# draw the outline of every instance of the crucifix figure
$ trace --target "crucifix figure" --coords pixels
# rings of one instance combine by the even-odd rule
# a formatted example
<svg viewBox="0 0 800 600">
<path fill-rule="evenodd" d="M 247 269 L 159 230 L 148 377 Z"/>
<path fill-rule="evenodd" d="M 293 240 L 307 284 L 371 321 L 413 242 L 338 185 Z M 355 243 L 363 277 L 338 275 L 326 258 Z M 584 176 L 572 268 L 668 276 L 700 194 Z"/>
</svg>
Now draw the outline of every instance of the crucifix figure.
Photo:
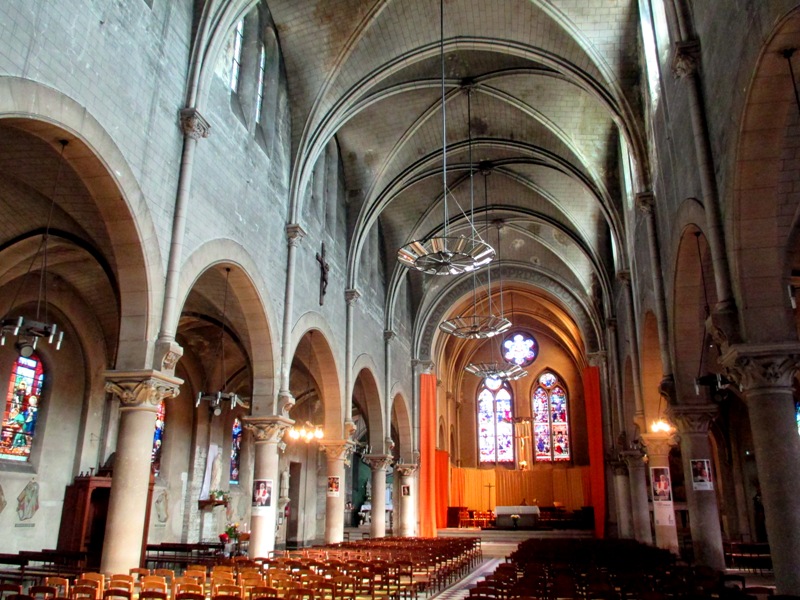
<svg viewBox="0 0 800 600">
<path fill-rule="evenodd" d="M 325 245 L 323 241 L 321 249 L 321 253 L 316 253 L 316 259 L 320 266 L 320 288 L 319 303 L 321 307 L 324 302 L 324 297 L 326 293 L 328 282 L 329 263 L 325 259 Z"/>
</svg>

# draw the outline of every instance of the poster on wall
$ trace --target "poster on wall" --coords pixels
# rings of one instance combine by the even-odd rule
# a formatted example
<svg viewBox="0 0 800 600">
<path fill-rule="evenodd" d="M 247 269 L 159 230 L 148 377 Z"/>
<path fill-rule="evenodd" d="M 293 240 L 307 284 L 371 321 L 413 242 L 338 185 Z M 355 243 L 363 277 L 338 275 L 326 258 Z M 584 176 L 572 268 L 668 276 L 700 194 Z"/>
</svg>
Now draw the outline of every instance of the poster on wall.
<svg viewBox="0 0 800 600">
<path fill-rule="evenodd" d="M 408 485 L 402 485 L 401 490 L 402 496 L 410 496 L 410 486 Z"/>
<path fill-rule="evenodd" d="M 651 475 L 651 484 L 653 503 L 654 520 L 656 526 L 675 526 L 675 519 L 671 487 L 670 473 L 668 467 L 651 467 L 650 471 Z"/>
<path fill-rule="evenodd" d="M 692 480 L 693 490 L 698 491 L 709 491 L 714 489 L 711 473 L 711 464 L 709 459 L 692 459 L 690 461 L 692 473 Z"/>
<path fill-rule="evenodd" d="M 253 481 L 252 506 L 252 513 L 257 515 L 267 513 L 266 509 L 271 506 L 271 500 L 273 488 L 273 480 L 269 479 L 257 479 Z"/>
<path fill-rule="evenodd" d="M 327 497 L 339 497 L 340 493 L 340 478 L 337 476 L 329 476 L 328 479 L 327 493 Z"/>
</svg>

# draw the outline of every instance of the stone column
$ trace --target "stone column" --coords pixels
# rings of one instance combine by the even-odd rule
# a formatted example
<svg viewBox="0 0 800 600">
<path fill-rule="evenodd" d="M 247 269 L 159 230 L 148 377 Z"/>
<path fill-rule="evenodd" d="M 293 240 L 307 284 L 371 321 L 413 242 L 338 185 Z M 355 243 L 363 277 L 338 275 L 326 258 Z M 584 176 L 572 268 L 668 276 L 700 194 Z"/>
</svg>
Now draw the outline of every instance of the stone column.
<svg viewBox="0 0 800 600">
<path fill-rule="evenodd" d="M 748 408 L 756 461 L 765 514 L 767 532 L 774 568 L 777 594 L 800 594 L 800 478 L 796 475 L 800 460 L 800 443 L 795 418 L 792 384 L 800 362 L 800 345 L 796 341 L 786 343 L 733 345 L 719 360 L 727 368 L 727 375 L 739 384 Z"/>
<path fill-rule="evenodd" d="M 646 466 L 642 452 L 638 450 L 628 450 L 620 453 L 628 468 L 630 491 L 632 521 L 634 538 L 641 543 L 652 545 L 653 541 L 646 484 Z"/>
<path fill-rule="evenodd" d="M 373 538 L 384 537 L 386 530 L 386 473 L 392 459 L 391 455 L 384 455 L 368 455 L 364 457 L 371 470 L 371 485 L 372 489 L 371 510 L 372 516 L 370 530 L 370 536 Z"/>
<path fill-rule="evenodd" d="M 327 467 L 328 489 L 334 480 L 339 488 L 334 492 L 329 489 L 326 493 L 326 509 L 325 544 L 331 544 L 343 542 L 345 495 L 345 464 L 349 465 L 350 458 L 354 445 L 350 440 L 324 440 L 320 442 L 321 449 L 327 454 Z"/>
<path fill-rule="evenodd" d="M 188 205 L 191 194 L 193 177 L 194 157 L 198 141 L 209 136 L 210 125 L 195 107 L 186 107 L 179 112 L 180 127 L 184 137 L 172 229 L 164 291 L 160 330 L 156 345 L 155 362 L 156 368 L 173 376 L 175 365 L 183 353 L 183 349 L 175 342 L 175 334 L 178 321 L 178 290 L 184 243 Z"/>
<path fill-rule="evenodd" d="M 644 412 L 641 385 L 640 367 L 639 363 L 638 332 L 635 321 L 635 317 L 633 308 L 634 304 L 632 296 L 630 271 L 625 270 L 617 271 L 617 278 L 623 288 L 622 294 L 625 307 L 626 319 L 626 325 L 631 363 L 635 409 L 634 419 L 641 431 L 645 431 Z"/>
<path fill-rule="evenodd" d="M 115 395 L 120 401 L 120 419 L 115 461 L 101 564 L 101 571 L 105 573 L 127 573 L 129 569 L 140 566 L 145 533 L 144 528 L 151 468 L 151 456 L 156 413 L 159 405 L 163 399 L 177 396 L 182 380 L 164 375 L 156 371 L 145 370 L 141 371 L 109 371 L 105 373 L 107 391 Z"/>
<path fill-rule="evenodd" d="M 353 371 L 353 338 L 354 318 L 353 316 L 355 304 L 360 297 L 360 292 L 356 289 L 345 289 L 346 311 L 345 352 L 345 404 L 344 437 L 349 438 L 355 431 L 355 426 L 352 415 Z"/>
<path fill-rule="evenodd" d="M 725 570 L 725 563 L 717 497 L 713 488 L 709 490 L 695 490 L 693 484 L 691 459 L 705 459 L 712 461 L 712 452 L 708 434 L 709 426 L 718 412 L 717 405 L 677 405 L 668 408 L 668 414 L 678 426 L 683 462 L 690 526 L 694 551 L 694 558 L 697 563 L 709 566 L 717 570 Z"/>
<path fill-rule="evenodd" d="M 669 467 L 669 463 L 668 458 L 670 449 L 674 442 L 671 434 L 657 433 L 642 434 L 642 438 L 647 448 L 647 454 L 649 458 L 649 467 Z M 670 525 L 654 525 L 656 547 L 667 549 L 677 555 L 679 554 L 679 549 L 675 519 L 673 514 Z M 672 486 L 672 475 L 670 472 L 670 486 Z M 671 496 L 674 498 L 674 492 Z"/>
<path fill-rule="evenodd" d="M 278 448 L 284 434 L 293 423 L 289 418 L 278 416 L 269 417 L 245 417 L 244 427 L 253 434 L 254 442 L 254 461 L 253 484 L 258 480 L 267 480 L 271 483 L 269 506 L 264 507 L 251 506 L 250 536 L 249 553 L 251 557 L 266 557 L 275 547 L 277 513 L 281 488 L 280 481 Z"/>
<path fill-rule="evenodd" d="M 294 286 L 296 266 L 297 247 L 306 234 L 299 224 L 292 223 L 286 226 L 286 231 L 288 248 L 287 257 L 287 269 L 284 302 L 284 311 L 282 327 L 280 382 L 278 396 L 279 404 L 278 409 L 282 415 L 287 416 L 289 411 L 294 405 L 295 401 L 290 390 L 290 377 L 293 345 L 291 339 L 293 319 Z"/>
<path fill-rule="evenodd" d="M 419 466 L 415 464 L 396 464 L 395 471 L 399 477 L 399 499 L 397 503 L 400 514 L 399 519 L 399 537 L 412 537 L 416 534 L 415 525 L 417 520 L 416 507 L 414 500 L 416 492 L 414 484 L 414 474 Z"/>
<path fill-rule="evenodd" d="M 631 490 L 627 466 L 623 460 L 614 460 L 609 463 L 613 471 L 618 529 L 618 534 L 620 538 L 629 539 L 634 538 L 634 533 L 631 500 Z"/>
</svg>

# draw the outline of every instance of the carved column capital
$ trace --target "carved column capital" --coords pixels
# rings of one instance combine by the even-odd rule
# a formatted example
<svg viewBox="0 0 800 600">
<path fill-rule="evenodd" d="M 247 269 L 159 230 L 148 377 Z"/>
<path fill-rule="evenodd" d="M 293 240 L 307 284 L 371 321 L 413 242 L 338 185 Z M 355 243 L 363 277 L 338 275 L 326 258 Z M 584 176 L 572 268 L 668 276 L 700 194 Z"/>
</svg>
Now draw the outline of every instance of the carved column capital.
<svg viewBox="0 0 800 600">
<path fill-rule="evenodd" d="M 245 416 L 243 426 L 253 434 L 256 443 L 280 443 L 285 433 L 294 423 L 294 421 L 282 416 L 261 417 Z"/>
<path fill-rule="evenodd" d="M 622 285 L 627 287 L 630 286 L 631 280 L 631 274 L 630 270 L 626 269 L 621 269 L 616 272 L 616 278 Z"/>
<path fill-rule="evenodd" d="M 620 452 L 620 459 L 625 462 L 629 470 L 639 467 L 643 467 L 645 463 L 645 456 L 643 452 L 637 449 L 638 450 L 627 450 Z"/>
<path fill-rule="evenodd" d="M 606 351 L 597 351 L 588 354 L 587 359 L 590 366 L 597 367 L 601 367 L 605 365 L 607 359 L 607 355 Z"/>
<path fill-rule="evenodd" d="M 720 358 L 720 362 L 724 367 L 727 376 L 738 384 L 742 390 L 755 390 L 761 388 L 782 388 L 791 389 L 793 379 L 800 365 L 800 343 L 794 342 L 780 342 L 772 344 L 732 344 Z"/>
<path fill-rule="evenodd" d="M 408 463 L 397 463 L 394 468 L 395 472 L 399 474 L 402 477 L 407 477 L 411 476 L 415 473 L 418 468 L 418 464 Z"/>
<path fill-rule="evenodd" d="M 190 107 L 180 110 L 180 125 L 182 133 L 187 137 L 191 139 L 197 140 L 208 137 L 210 132 L 210 125 L 206 119 L 202 116 L 196 108 Z"/>
<path fill-rule="evenodd" d="M 159 404 L 166 398 L 177 396 L 183 380 L 169 376 L 154 370 L 142 370 L 140 371 L 107 371 L 103 374 L 106 380 L 105 389 L 116 396 L 123 408 L 138 408 L 156 411 Z"/>
<path fill-rule="evenodd" d="M 435 363 L 430 360 L 412 359 L 412 367 L 418 370 L 418 372 L 431 373 L 435 367 Z"/>
<path fill-rule="evenodd" d="M 639 210 L 648 215 L 652 215 L 654 211 L 655 200 L 654 193 L 647 191 L 649 192 L 641 192 L 635 195 L 635 204 Z"/>
<path fill-rule="evenodd" d="M 714 404 L 686 404 L 669 406 L 666 411 L 671 420 L 677 424 L 680 433 L 707 433 L 711 424 L 718 413 L 718 406 Z"/>
<path fill-rule="evenodd" d="M 355 447 L 355 443 L 349 440 L 323 440 L 319 442 L 320 448 L 331 459 L 344 461 L 346 465 L 350 466 L 350 458 Z"/>
<path fill-rule="evenodd" d="M 611 330 L 616 330 L 617 326 L 617 319 L 613 317 L 606 319 L 606 326 Z"/>
<path fill-rule="evenodd" d="M 345 299 L 348 306 L 353 304 L 359 300 L 361 296 L 360 292 L 356 289 L 346 289 L 345 292 Z"/>
<path fill-rule="evenodd" d="M 648 433 L 641 436 L 646 446 L 648 456 L 652 457 L 659 456 L 665 457 L 669 455 L 670 450 L 672 446 L 676 445 L 676 438 L 670 433 Z"/>
<path fill-rule="evenodd" d="M 163 373 L 173 376 L 177 363 L 183 355 L 184 351 L 182 347 L 174 340 L 164 340 L 166 341 L 157 342 L 155 354 L 156 358 L 154 366 Z"/>
<path fill-rule="evenodd" d="M 611 460 L 607 462 L 611 468 L 615 476 L 628 476 L 628 466 L 625 460 Z M 641 455 L 638 459 L 641 460 Z"/>
<path fill-rule="evenodd" d="M 289 223 L 285 229 L 288 243 L 290 247 L 297 247 L 302 239 L 306 236 L 306 232 L 299 224 L 295 223 Z"/>
<path fill-rule="evenodd" d="M 390 455 L 377 454 L 373 455 L 367 455 L 362 458 L 370 467 L 372 471 L 386 470 L 391 464 L 393 457 Z"/>
<path fill-rule="evenodd" d="M 691 40 L 687 41 L 676 42 L 673 52 L 672 71 L 676 78 L 683 78 L 696 72 L 700 58 L 700 45 L 699 40 Z"/>
<path fill-rule="evenodd" d="M 384 330 L 384 332 L 383 336 L 385 341 L 388 342 L 395 338 L 397 336 L 396 335 L 395 331 L 386 329 L 388 330 Z"/>
</svg>

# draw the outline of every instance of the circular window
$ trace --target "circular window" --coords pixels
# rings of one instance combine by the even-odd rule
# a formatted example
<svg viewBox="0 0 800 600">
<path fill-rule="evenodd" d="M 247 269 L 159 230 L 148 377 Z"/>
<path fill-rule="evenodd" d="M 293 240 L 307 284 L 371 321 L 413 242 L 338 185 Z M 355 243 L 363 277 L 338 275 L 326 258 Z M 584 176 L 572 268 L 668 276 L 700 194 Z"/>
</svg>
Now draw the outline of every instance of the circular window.
<svg viewBox="0 0 800 600">
<path fill-rule="evenodd" d="M 510 335 L 503 341 L 503 355 L 505 360 L 510 363 L 515 364 L 521 367 L 525 367 L 533 363 L 538 354 L 538 345 L 535 339 L 530 335 L 518 332 Z"/>
</svg>

